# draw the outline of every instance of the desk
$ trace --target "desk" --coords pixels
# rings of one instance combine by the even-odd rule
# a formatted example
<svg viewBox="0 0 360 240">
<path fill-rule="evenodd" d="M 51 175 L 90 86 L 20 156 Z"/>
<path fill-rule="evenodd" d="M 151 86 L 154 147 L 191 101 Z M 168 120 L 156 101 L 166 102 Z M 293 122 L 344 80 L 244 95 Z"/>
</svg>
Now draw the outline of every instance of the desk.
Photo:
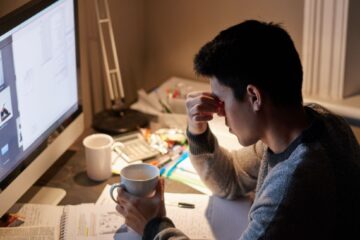
<svg viewBox="0 0 360 240">
<path fill-rule="evenodd" d="M 98 182 L 89 179 L 86 173 L 86 169 L 84 148 L 82 145 L 82 139 L 94 131 L 88 128 L 68 150 L 55 163 L 36 183 L 34 187 L 28 190 L 26 194 L 17 202 L 27 203 L 42 186 L 55 187 L 64 189 L 67 193 L 60 203 L 60 205 L 75 204 L 95 202 L 99 196 L 106 184 L 111 184 L 119 182 L 119 175 L 114 175 L 106 181 Z M 188 186 L 178 182 L 166 179 L 165 184 L 165 188 L 166 192 L 189 193 L 199 193 L 198 191 L 193 189 Z"/>
<path fill-rule="evenodd" d="M 106 181 L 100 182 L 96 182 L 88 178 L 86 172 L 86 168 L 84 148 L 81 141 L 94 131 L 88 128 L 80 137 L 41 178 L 37 181 L 36 186 L 28 191 L 19 201 L 25 203 L 30 200 L 41 186 L 55 187 L 64 189 L 67 194 L 59 204 L 62 205 L 74 205 L 84 203 L 95 203 L 106 185 L 109 184 L 118 183 L 119 179 L 119 175 L 114 175 Z M 206 214 L 208 222 L 216 239 L 237 239 L 240 235 L 247 225 L 247 215 L 251 204 L 245 199 L 238 201 L 229 201 L 215 197 L 210 197 L 207 209 L 209 209 Z M 219 143 L 221 146 L 228 147 L 232 145 L 236 148 L 239 148 L 237 138 L 229 134 L 230 137 L 224 135 L 229 132 L 220 127 L 225 127 L 223 120 L 219 118 L 220 121 L 213 121 L 209 127 L 220 134 Z M 186 185 L 172 180 L 165 179 L 165 191 L 177 193 L 201 193 Z M 228 144 L 235 141 L 236 145 Z M 177 121 L 170 120 L 172 124 Z M 183 124 L 181 120 L 179 124 Z"/>
</svg>

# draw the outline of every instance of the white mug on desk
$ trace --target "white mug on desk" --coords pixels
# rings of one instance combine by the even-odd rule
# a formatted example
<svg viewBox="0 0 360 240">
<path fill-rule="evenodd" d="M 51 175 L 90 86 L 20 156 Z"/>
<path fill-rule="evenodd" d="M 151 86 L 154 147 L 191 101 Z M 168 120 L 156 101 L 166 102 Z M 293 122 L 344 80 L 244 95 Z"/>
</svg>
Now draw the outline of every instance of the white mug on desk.
<svg viewBox="0 0 360 240">
<path fill-rule="evenodd" d="M 126 191 L 133 195 L 140 197 L 144 197 L 149 195 L 154 192 L 159 180 L 159 175 L 160 171 L 156 166 L 144 163 L 138 164 L 132 164 L 127 166 L 122 169 L 120 174 L 121 176 L 121 180 L 120 184 L 115 184 L 111 186 L 110 191 L 111 198 L 116 202 L 117 202 L 115 197 L 113 193 L 116 188 L 121 187 L 125 188 Z"/>
<path fill-rule="evenodd" d="M 88 136 L 83 140 L 83 144 L 85 148 L 86 168 L 88 177 L 96 181 L 100 181 L 108 179 L 112 175 L 112 171 L 111 167 L 112 163 L 112 148 L 114 144 L 114 140 L 110 135 L 104 134 L 100 134 L 96 133 L 98 134 L 93 134 Z"/>
</svg>

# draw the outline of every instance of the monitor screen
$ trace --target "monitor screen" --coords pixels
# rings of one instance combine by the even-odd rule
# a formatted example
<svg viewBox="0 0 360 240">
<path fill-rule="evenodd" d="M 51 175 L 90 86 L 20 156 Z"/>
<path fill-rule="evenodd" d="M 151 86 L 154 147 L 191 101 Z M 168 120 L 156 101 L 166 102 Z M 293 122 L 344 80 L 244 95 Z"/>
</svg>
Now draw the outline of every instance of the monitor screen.
<svg viewBox="0 0 360 240">
<path fill-rule="evenodd" d="M 8 186 L 14 178 L 36 158 L 37 153 L 46 147 L 50 135 L 78 112 L 79 108 L 78 99 L 78 90 L 75 31 L 74 0 L 60 0 L 58 1 L 41 1 L 48 3 L 40 6 L 33 4 L 23 10 L 19 11 L 0 23 L 1 30 L 0 35 L 0 192 Z"/>
</svg>

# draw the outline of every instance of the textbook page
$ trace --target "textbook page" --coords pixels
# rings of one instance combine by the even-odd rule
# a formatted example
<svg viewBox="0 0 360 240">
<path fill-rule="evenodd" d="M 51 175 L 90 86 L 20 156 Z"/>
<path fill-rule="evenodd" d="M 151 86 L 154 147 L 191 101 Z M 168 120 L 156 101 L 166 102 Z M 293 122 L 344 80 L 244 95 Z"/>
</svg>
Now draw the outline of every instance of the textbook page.
<svg viewBox="0 0 360 240">
<path fill-rule="evenodd" d="M 23 204 L 17 213 L 19 216 L 24 218 L 24 222 L 21 226 L 21 227 L 26 226 L 60 226 L 61 217 L 63 212 L 63 206 L 59 206 L 40 204 Z"/>
<path fill-rule="evenodd" d="M 25 240 L 56 240 L 60 238 L 57 234 L 55 226 L 28 226 L 26 227 L 12 227 L 0 228 L 0 240 L 20 240 L 18 239 Z"/>
<path fill-rule="evenodd" d="M 132 230 L 126 227 L 124 223 L 124 219 L 116 210 L 114 205 L 105 206 L 98 206 L 91 204 L 59 206 L 36 204 L 23 204 L 17 214 L 25 220 L 25 223 L 18 227 L 6 228 L 0 228 L 0 240 L 5 239 L 54 239 L 103 239 L 116 239 L 141 240 L 141 236 Z"/>
<path fill-rule="evenodd" d="M 169 193 L 165 193 L 165 199 L 166 211 L 167 215 L 174 223 L 176 227 L 182 231 L 192 239 L 214 239 L 211 229 L 209 225 L 209 221 L 206 215 L 207 208 L 209 200 L 209 196 L 201 194 L 189 194 Z M 110 194 L 110 185 L 106 185 L 102 193 L 98 199 L 96 203 L 97 206 L 111 206 L 114 210 L 117 204 L 111 199 Z M 195 205 L 195 208 L 182 208 L 178 206 L 178 202 L 190 203 Z"/>
<path fill-rule="evenodd" d="M 70 205 L 64 207 L 64 214 L 65 212 L 63 239 L 75 239 L 80 240 L 85 239 L 89 240 L 94 239 L 100 240 L 102 239 L 107 240 L 119 239 L 138 240 L 142 238 L 135 232 L 125 226 L 124 227 L 125 219 L 118 213 L 113 205 L 108 206 L 106 205 L 101 206 L 92 204 L 82 204 L 80 205 Z"/>
<path fill-rule="evenodd" d="M 21 226 L 16 227 L 0 228 L 0 239 L 59 239 L 60 233 L 60 228 L 61 218 L 63 211 L 63 207 L 61 206 L 48 205 L 38 204 L 17 204 L 15 207 L 17 214 L 24 222 Z"/>
</svg>

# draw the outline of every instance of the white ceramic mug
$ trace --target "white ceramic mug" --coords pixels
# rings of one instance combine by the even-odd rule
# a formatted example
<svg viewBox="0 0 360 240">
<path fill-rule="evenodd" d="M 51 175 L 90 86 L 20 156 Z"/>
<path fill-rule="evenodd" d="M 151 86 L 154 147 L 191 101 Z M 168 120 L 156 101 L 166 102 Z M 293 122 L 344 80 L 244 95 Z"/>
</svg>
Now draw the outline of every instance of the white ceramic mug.
<svg viewBox="0 0 360 240">
<path fill-rule="evenodd" d="M 105 134 L 98 133 L 92 134 L 88 136 L 83 140 L 83 144 L 85 148 L 86 168 L 88 177 L 96 181 L 100 181 L 105 180 L 111 177 L 112 173 L 111 164 L 112 166 L 112 149 L 114 142 L 113 138 L 109 135 Z"/>
<path fill-rule="evenodd" d="M 113 192 L 119 187 L 123 187 L 128 192 L 133 195 L 140 197 L 144 197 L 149 195 L 153 193 L 159 180 L 159 169 L 155 166 L 149 164 L 143 163 L 138 164 L 132 164 L 127 166 L 122 169 L 120 174 L 121 178 L 120 184 L 113 184 L 110 189 L 110 194 L 112 199 L 117 202 Z"/>
</svg>

